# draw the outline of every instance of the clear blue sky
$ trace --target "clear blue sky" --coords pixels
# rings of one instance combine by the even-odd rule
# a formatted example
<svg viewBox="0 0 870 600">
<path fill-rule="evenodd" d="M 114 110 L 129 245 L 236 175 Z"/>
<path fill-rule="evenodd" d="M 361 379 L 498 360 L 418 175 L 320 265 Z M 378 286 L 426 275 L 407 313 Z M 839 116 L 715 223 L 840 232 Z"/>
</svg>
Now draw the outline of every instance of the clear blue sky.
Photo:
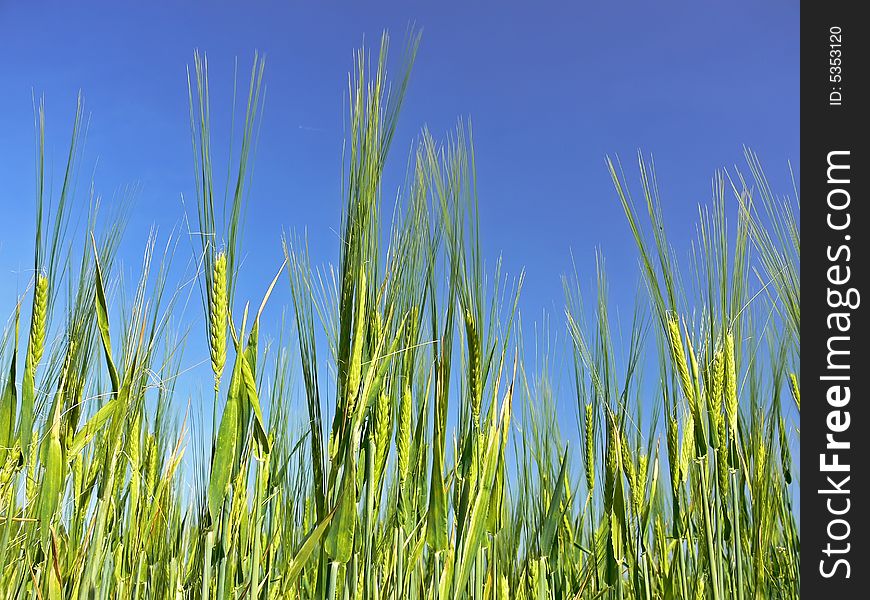
<svg viewBox="0 0 870 600">
<path fill-rule="evenodd" d="M 185 70 L 196 47 L 209 53 L 214 123 L 227 123 L 235 56 L 245 73 L 255 48 L 267 54 L 267 97 L 246 236 L 248 295 L 256 301 L 281 260 L 280 231 L 308 227 L 316 260 L 334 259 L 340 208 L 340 164 L 346 82 L 353 51 L 363 40 L 375 44 L 383 28 L 391 31 L 397 52 L 410 21 L 423 29 L 423 40 L 394 146 L 393 167 L 397 182 L 414 138 L 424 123 L 438 136 L 453 127 L 458 116 L 473 118 L 485 253 L 491 260 L 502 252 L 508 272 L 528 271 L 522 307 L 528 321 L 548 308 L 561 325 L 562 301 L 560 275 L 569 269 L 572 248 L 584 280 L 592 280 L 595 246 L 606 254 L 614 299 L 628 311 L 638 284 L 635 250 L 604 165 L 606 154 L 621 156 L 633 181 L 636 150 L 654 154 L 671 234 L 683 250 L 693 232 L 698 203 L 710 199 L 710 178 L 715 169 L 741 163 L 743 144 L 757 150 L 778 190 L 790 191 L 787 160 L 799 171 L 799 2 L 492 2 L 370 2 L 364 3 L 244 2 L 0 2 L 0 202 L 4 223 L 0 233 L 0 306 L 9 307 L 27 282 L 33 232 L 34 150 L 32 93 L 46 96 L 50 160 L 60 170 L 76 95 L 82 89 L 91 121 L 78 192 L 84 201 L 91 172 L 98 190 L 107 198 L 124 183 L 139 182 L 141 187 L 121 254 L 128 266 L 138 264 L 146 229 L 154 223 L 165 233 L 182 219 L 180 194 L 194 198 Z M 290 301 L 283 283 L 276 303 Z"/>
</svg>

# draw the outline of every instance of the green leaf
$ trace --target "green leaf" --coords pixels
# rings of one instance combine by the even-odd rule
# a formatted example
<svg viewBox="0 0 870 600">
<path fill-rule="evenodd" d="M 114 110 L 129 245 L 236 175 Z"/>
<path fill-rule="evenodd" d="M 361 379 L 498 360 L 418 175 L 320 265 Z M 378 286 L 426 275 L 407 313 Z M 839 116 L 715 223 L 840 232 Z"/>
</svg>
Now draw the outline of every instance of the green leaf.
<svg viewBox="0 0 870 600">
<path fill-rule="evenodd" d="M 45 469 L 40 490 L 40 525 L 45 540 L 51 521 L 55 513 L 63 484 L 63 461 L 62 450 L 59 438 L 59 426 L 53 426 L 47 448 Z"/>
<path fill-rule="evenodd" d="M 357 513 L 356 474 L 356 467 L 355 462 L 351 456 L 346 456 L 348 459 L 345 464 L 337 507 L 335 509 L 336 515 L 331 525 L 324 545 L 326 552 L 333 561 L 344 564 L 349 561 L 353 550 L 353 542 Z"/>
<path fill-rule="evenodd" d="M 290 562 L 285 568 L 284 573 L 284 580 L 294 582 L 310 558 L 315 549 L 319 548 L 319 544 L 336 511 L 333 510 L 309 533 Z"/>
<path fill-rule="evenodd" d="M 541 538 L 541 556 L 549 556 L 554 544 L 556 531 L 559 524 L 561 522 L 564 511 L 561 505 L 566 492 L 567 460 L 568 450 L 566 446 L 561 462 L 560 469 L 556 485 L 552 493 L 548 510 L 542 529 Z"/>
<path fill-rule="evenodd" d="M 74 459 L 91 440 L 114 413 L 115 408 L 119 402 L 118 398 L 114 398 L 103 405 L 85 424 L 75 435 L 69 445 L 67 452 L 70 462 Z"/>
<path fill-rule="evenodd" d="M 101 268 L 99 262 L 99 258 L 95 240 L 92 235 L 92 239 L 95 256 L 95 284 L 96 289 L 95 296 L 96 301 L 95 304 L 97 324 L 99 329 L 113 391 L 116 395 L 119 392 L 121 385 L 119 374 L 113 361 L 112 355 L 106 297 L 105 296 L 104 286 Z"/>
<path fill-rule="evenodd" d="M 208 491 L 208 507 L 212 522 L 216 521 L 225 497 L 227 486 L 231 477 L 239 444 L 239 379 L 243 357 L 237 354 L 236 363 L 230 384 L 228 396 L 217 434 Z"/>
<path fill-rule="evenodd" d="M 4 465 L 9 450 L 15 443 L 15 432 L 17 401 L 17 391 L 15 385 L 19 326 L 20 304 L 16 308 L 14 330 L 14 337 L 7 381 L 0 399 L 0 465 Z"/>
<path fill-rule="evenodd" d="M 255 382 L 253 371 L 248 360 L 242 361 L 242 369 L 243 381 L 245 386 L 246 396 L 254 415 L 254 433 L 255 439 L 258 445 L 260 456 L 269 452 L 269 446 L 268 435 L 265 427 Z"/>
</svg>

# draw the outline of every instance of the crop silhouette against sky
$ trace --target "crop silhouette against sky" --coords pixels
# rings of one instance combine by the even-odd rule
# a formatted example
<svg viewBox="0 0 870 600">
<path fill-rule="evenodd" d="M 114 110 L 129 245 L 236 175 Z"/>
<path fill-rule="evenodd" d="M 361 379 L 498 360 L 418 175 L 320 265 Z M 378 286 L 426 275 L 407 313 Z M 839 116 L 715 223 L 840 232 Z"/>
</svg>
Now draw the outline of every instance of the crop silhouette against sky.
<svg viewBox="0 0 870 600">
<path fill-rule="evenodd" d="M 595 269 L 592 249 L 601 245 L 611 271 L 636 275 L 636 261 L 604 161 L 605 155 L 617 155 L 632 168 L 639 148 L 655 158 L 664 207 L 677 250 L 687 251 L 700 203 L 710 200 L 713 170 L 741 163 L 744 143 L 759 154 L 776 189 L 790 190 L 787 160 L 799 171 L 797 2 L 734 2 L 725 7 L 688 3 L 443 3 L 378 2 L 373 6 L 322 6 L 309 2 L 215 3 L 207 8 L 183 3 L 141 7 L 108 2 L 56 3 L 47 11 L 32 3 L 0 2 L 0 59 L 3 65 L 4 93 L 0 97 L 0 177 L 4 182 L 4 217 L 21 225 L 3 233 L 0 243 L 0 270 L 20 270 L 33 233 L 34 162 L 33 95 L 46 97 L 49 165 L 62 165 L 77 91 L 82 90 L 90 120 L 78 185 L 85 193 L 93 174 L 97 191 L 108 199 L 122 186 L 139 184 L 121 257 L 137 260 L 149 226 L 156 223 L 165 234 L 182 220 L 181 194 L 191 212 L 193 193 L 185 71 L 195 48 L 208 53 L 212 74 L 212 119 L 216 137 L 223 140 L 229 124 L 234 60 L 246 75 L 255 49 L 265 54 L 267 87 L 246 230 L 246 251 L 250 256 L 242 287 L 270 278 L 280 254 L 272 244 L 285 228 L 308 227 L 314 259 L 335 260 L 333 228 L 340 211 L 340 155 L 345 132 L 347 76 L 354 48 L 375 43 L 385 28 L 398 40 L 412 23 L 424 34 L 383 188 L 387 204 L 395 197 L 415 138 L 424 123 L 438 137 L 453 129 L 458 118 L 471 117 L 474 132 L 485 255 L 492 260 L 502 252 L 508 273 L 526 268 L 523 313 L 538 318 L 542 309 L 561 313 L 561 274 L 571 269 L 570 249 L 588 284 Z M 632 299 L 639 280 L 629 275 L 610 282 L 614 299 Z M 9 300 L 25 286 L 29 273 L 0 281 L 0 297 Z"/>
<path fill-rule="evenodd" d="M 0 338 L 0 597 L 257 598 L 522 599 L 797 598 L 800 585 L 800 459 L 792 456 L 800 431 L 800 249 L 797 6 L 660 7 L 559 5 L 316 7 L 282 5 L 141 8 L 111 4 L 1 5 L 0 194 L 0 308 L 8 314 Z"/>
</svg>

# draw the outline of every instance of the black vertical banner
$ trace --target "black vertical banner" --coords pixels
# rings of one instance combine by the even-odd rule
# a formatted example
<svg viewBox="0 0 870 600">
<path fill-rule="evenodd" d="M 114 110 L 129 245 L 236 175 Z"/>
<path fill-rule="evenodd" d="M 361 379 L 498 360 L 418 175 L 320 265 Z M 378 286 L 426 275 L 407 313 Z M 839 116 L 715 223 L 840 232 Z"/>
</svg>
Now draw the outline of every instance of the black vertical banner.
<svg viewBox="0 0 870 600">
<path fill-rule="evenodd" d="M 870 373 L 866 308 L 869 260 L 867 245 L 870 229 L 866 208 L 870 175 L 866 81 L 870 73 L 870 23 L 860 16 L 862 3 L 853 2 L 803 3 L 801 19 L 801 214 L 803 312 L 801 326 L 801 456 L 801 578 L 803 598 L 867 598 L 870 590 L 870 532 L 867 527 L 868 487 L 870 480 L 870 418 L 867 410 Z"/>
</svg>

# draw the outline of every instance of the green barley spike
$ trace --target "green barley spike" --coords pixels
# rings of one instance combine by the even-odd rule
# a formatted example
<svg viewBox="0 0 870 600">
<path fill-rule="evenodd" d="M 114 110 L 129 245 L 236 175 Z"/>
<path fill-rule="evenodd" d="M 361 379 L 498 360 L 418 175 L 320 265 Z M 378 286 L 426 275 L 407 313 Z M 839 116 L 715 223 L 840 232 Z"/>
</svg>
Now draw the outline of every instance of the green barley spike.
<svg viewBox="0 0 870 600">
<path fill-rule="evenodd" d="M 632 502 L 634 506 L 639 506 L 640 493 L 638 489 L 638 484 L 637 471 L 631 454 L 631 450 L 626 438 L 621 439 L 621 451 L 622 467 L 629 485 L 629 489 L 632 496 Z"/>
<path fill-rule="evenodd" d="M 711 444 L 713 448 L 719 448 L 723 439 L 720 430 L 719 421 L 723 419 L 722 415 L 723 393 L 724 389 L 725 365 L 724 353 L 721 349 L 714 352 L 712 367 L 710 391 L 708 395 L 708 408 L 709 423 L 711 434 Z"/>
<path fill-rule="evenodd" d="M 648 457 L 646 453 L 640 453 L 638 461 L 638 472 L 641 476 L 645 478 L 646 476 L 648 465 Z"/>
<path fill-rule="evenodd" d="M 725 373 L 725 358 L 723 348 L 714 352 L 712 367 L 710 402 L 711 410 L 717 410 L 721 407 L 723 400 Z"/>
<path fill-rule="evenodd" d="M 13 478 L 18 472 L 23 464 L 22 456 L 20 448 L 14 448 L 8 452 L 4 465 L 0 465 L 0 492 L 4 493 L 7 491 L 6 487 Z"/>
<path fill-rule="evenodd" d="M 155 434 L 149 434 L 146 443 L 146 465 L 145 488 L 149 494 L 154 492 L 156 483 L 158 467 L 158 449 Z"/>
<path fill-rule="evenodd" d="M 585 407 L 585 450 L 584 463 L 586 480 L 589 493 L 593 492 L 595 483 L 594 462 L 594 454 L 595 440 L 594 431 L 593 408 L 592 403 L 587 403 Z"/>
<path fill-rule="evenodd" d="M 142 476 L 143 471 L 141 457 L 141 432 L 142 412 L 138 410 L 128 433 L 127 453 L 129 458 L 131 470 L 129 489 L 129 496 L 130 514 L 131 522 L 134 522 L 139 506 Z"/>
<path fill-rule="evenodd" d="M 354 326 L 354 336 L 352 342 L 350 362 L 347 381 L 346 398 L 346 414 L 351 415 L 356 402 L 361 379 L 363 342 L 367 291 L 365 270 L 360 268 L 356 299 L 357 303 Z"/>
<path fill-rule="evenodd" d="M 376 446 L 375 459 L 375 464 L 376 480 L 380 481 L 383 475 L 389 448 L 390 429 L 392 425 L 391 416 L 392 407 L 390 394 L 384 389 L 378 397 L 375 413 L 375 442 Z"/>
<path fill-rule="evenodd" d="M 37 451 L 39 444 L 34 443 L 29 446 L 27 463 L 28 467 L 28 470 L 25 489 L 26 497 L 29 501 L 36 496 L 38 489 L 38 483 L 36 477 L 36 467 L 38 451 Z"/>
<path fill-rule="evenodd" d="M 695 458 L 695 437 L 693 428 L 691 415 L 689 415 L 689 422 L 684 426 L 681 449 L 680 462 L 681 481 L 684 482 L 688 480 L 691 463 Z"/>
<path fill-rule="evenodd" d="M 794 400 L 797 406 L 798 410 L 800 410 L 800 391 L 798 379 L 794 372 L 789 374 L 790 385 L 790 389 Z"/>
<path fill-rule="evenodd" d="M 679 424 L 675 415 L 668 420 L 667 440 L 668 457 L 671 476 L 672 488 L 675 494 L 681 482 L 681 462 L 679 440 Z"/>
<path fill-rule="evenodd" d="M 19 432 L 21 447 L 26 451 L 32 437 L 35 396 L 35 381 L 37 368 L 44 352 L 47 323 L 47 311 L 49 287 L 48 277 L 39 273 L 36 278 L 34 290 L 31 320 L 28 343 L 25 359 L 25 369 L 23 381 Z"/>
<path fill-rule="evenodd" d="M 694 392 L 688 399 L 696 438 L 695 443 L 695 447 L 698 457 L 702 457 L 706 455 L 708 442 L 706 438 L 702 410 L 701 399 L 697 396 L 700 392 L 700 373 L 696 355 L 688 331 L 686 331 L 686 343 L 690 364 Z"/>
<path fill-rule="evenodd" d="M 693 406 L 695 400 L 694 393 L 694 386 L 691 379 L 687 362 L 678 318 L 674 315 L 669 313 L 667 317 L 667 327 L 670 344 L 672 359 L 677 370 L 684 394 L 690 406 Z"/>
<path fill-rule="evenodd" d="M 398 471 L 399 479 L 403 482 L 408 474 L 411 428 L 412 397 L 409 383 L 405 382 L 403 386 L 402 395 L 399 408 L 399 418 L 396 436 Z"/>
<path fill-rule="evenodd" d="M 37 275 L 33 301 L 33 309 L 26 361 L 27 366 L 34 374 L 44 352 L 47 320 L 48 284 L 48 279 L 44 274 Z"/>
<path fill-rule="evenodd" d="M 228 314 L 227 281 L 227 258 L 225 252 L 219 252 L 214 258 L 213 276 L 211 282 L 212 288 L 209 299 L 210 355 L 215 381 L 215 388 L 218 389 L 225 364 L 227 351 L 226 331 Z"/>
<path fill-rule="evenodd" d="M 737 395 L 737 380 L 734 339 L 733 335 L 730 331 L 726 337 L 724 353 L 724 372 L 725 394 L 725 408 L 728 421 L 728 426 L 732 436 L 736 436 L 737 428 L 738 400 Z"/>
<path fill-rule="evenodd" d="M 757 488 L 760 488 L 764 483 L 764 475 L 767 459 L 767 447 L 763 444 L 759 444 L 756 450 L 754 468 L 754 483 Z"/>
<path fill-rule="evenodd" d="M 78 511 L 83 488 L 83 460 L 81 454 L 77 454 L 72 463 L 72 481 L 73 505 Z"/>
<path fill-rule="evenodd" d="M 727 506 L 728 500 L 728 478 L 729 472 L 727 447 L 725 443 L 726 437 L 726 426 L 724 418 L 720 417 L 717 422 L 718 433 L 721 444 L 716 451 L 717 465 L 717 477 L 721 501 L 723 506 Z"/>
<path fill-rule="evenodd" d="M 706 596 L 705 597 L 706 589 L 706 585 L 705 578 L 701 577 L 698 581 L 695 590 L 695 600 L 704 600 Z"/>
<path fill-rule="evenodd" d="M 480 421 L 481 400 L 480 379 L 480 352 L 477 325 L 470 310 L 465 310 L 465 322 L 468 350 L 469 372 L 469 390 L 471 401 L 472 424 L 478 425 Z"/>
</svg>

